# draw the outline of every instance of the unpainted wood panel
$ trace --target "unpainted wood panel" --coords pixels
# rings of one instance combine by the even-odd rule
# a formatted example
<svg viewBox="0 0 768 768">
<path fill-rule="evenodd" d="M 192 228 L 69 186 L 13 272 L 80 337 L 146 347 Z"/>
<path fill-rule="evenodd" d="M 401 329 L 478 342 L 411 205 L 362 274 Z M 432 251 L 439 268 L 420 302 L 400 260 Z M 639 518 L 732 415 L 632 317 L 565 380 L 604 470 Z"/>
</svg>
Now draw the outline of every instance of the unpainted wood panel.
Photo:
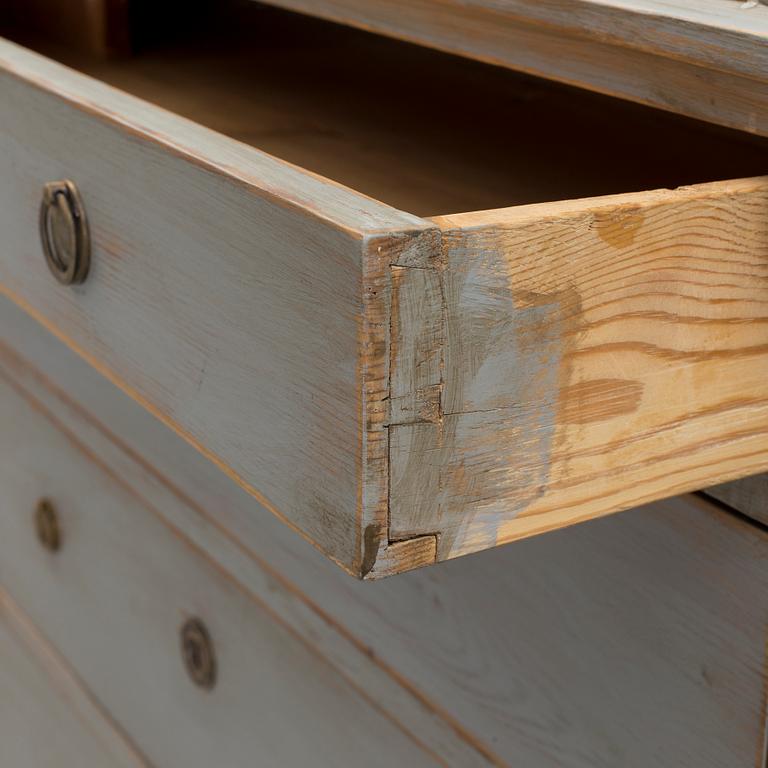
<svg viewBox="0 0 768 768">
<path fill-rule="evenodd" d="M 444 245 L 443 281 L 445 316 L 441 409 L 436 419 L 391 428 L 390 537 L 438 533 L 438 559 L 445 559 L 666 496 L 767 469 L 768 465 L 768 214 L 768 180 L 759 178 L 686 188 L 438 218 Z"/>
<path fill-rule="evenodd" d="M 0 763 L 6 768 L 148 768 L 149 764 L 139 755 L 99 708 L 52 649 L 30 624 L 28 619 L 8 595 L 0 589 Z"/>
<path fill-rule="evenodd" d="M 46 399 L 49 383 L 3 354 L 3 371 L 21 381 L 97 454 L 156 504 L 157 510 L 238 578 L 340 669 L 381 696 L 380 701 L 431 741 L 448 765 L 565 766 L 569 768 L 679 768 L 682 764 L 716 768 L 760 765 L 765 696 L 765 643 L 768 630 L 766 532 L 695 498 L 668 500 L 373 584 L 350 580 L 270 515 L 253 515 L 253 501 L 205 460 L 12 307 L 0 301 L 0 334 L 23 348 L 24 354 L 98 417 L 96 421 L 58 395 Z M 458 733 L 477 744 L 487 763 L 462 752 L 455 739 Z M 406 695 L 398 698 L 378 674 L 396 681 Z M 413 706 L 416 701 L 433 706 L 434 720 Z M 110 431 L 121 439 L 118 445 L 107 437 Z M 450 727 L 441 737 L 438 722 Z"/>
<path fill-rule="evenodd" d="M 406 252 L 416 250 L 427 263 L 437 252 L 436 225 L 390 208 L 84 78 L 8 44 L 5 49 L 9 100 L 16 105 L 5 136 L 9 183 L 2 193 L 11 238 L 1 277 L 6 293 L 193 444 L 233 478 L 347 569 L 358 575 L 381 575 L 432 561 L 440 533 L 439 558 L 492 544 L 493 520 L 475 543 L 453 545 L 460 508 L 442 514 L 447 475 L 456 470 L 444 447 L 431 451 L 442 425 L 450 432 L 457 413 L 441 407 L 442 305 L 440 269 L 418 273 Z M 61 292 L 42 267 L 36 228 L 36 195 L 51 169 L 58 175 L 76 175 L 89 189 L 87 202 L 98 252 L 94 275 L 82 290 Z M 173 60 L 159 101 L 173 100 L 180 62 Z M 131 66 L 121 75 L 154 93 L 156 83 Z M 474 439 L 491 415 L 461 420 Z M 544 194 L 527 188 L 527 178 L 514 182 L 522 195 Z M 132 170 L 119 187 L 113 183 L 124 163 Z M 47 116 L 27 130 L 30 112 Z M 72 122 L 64 137 L 55 123 Z M 194 97 L 194 87 L 178 103 Z"/>
</svg>

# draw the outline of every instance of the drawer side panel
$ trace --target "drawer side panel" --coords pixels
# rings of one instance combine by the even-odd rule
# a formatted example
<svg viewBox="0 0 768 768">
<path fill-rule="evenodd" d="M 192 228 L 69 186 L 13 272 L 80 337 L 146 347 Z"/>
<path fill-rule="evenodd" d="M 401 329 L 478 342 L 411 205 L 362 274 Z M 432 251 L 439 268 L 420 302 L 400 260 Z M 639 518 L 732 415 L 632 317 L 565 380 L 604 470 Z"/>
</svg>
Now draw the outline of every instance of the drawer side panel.
<svg viewBox="0 0 768 768">
<path fill-rule="evenodd" d="M 440 417 L 432 422 L 394 427 L 392 438 L 391 537 L 438 533 L 438 559 L 444 559 L 768 468 L 768 180 L 752 179 L 661 191 L 446 217 L 436 220 L 443 230 L 446 324 Z"/>
</svg>

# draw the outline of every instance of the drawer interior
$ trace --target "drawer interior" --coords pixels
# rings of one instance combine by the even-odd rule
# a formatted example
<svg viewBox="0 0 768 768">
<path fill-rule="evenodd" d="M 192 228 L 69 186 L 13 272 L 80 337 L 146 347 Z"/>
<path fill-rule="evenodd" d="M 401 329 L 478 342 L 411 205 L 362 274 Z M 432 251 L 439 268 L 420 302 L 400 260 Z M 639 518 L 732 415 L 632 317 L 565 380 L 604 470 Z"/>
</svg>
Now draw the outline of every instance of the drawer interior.
<svg viewBox="0 0 768 768">
<path fill-rule="evenodd" d="M 423 216 L 667 187 L 768 173 L 768 141 L 631 103 L 540 80 L 514 72 L 242 0 L 186 5 L 182 14 L 172 2 L 164 13 L 149 3 L 135 3 L 131 25 L 132 53 L 120 57 L 101 58 L 58 45 L 19 26 L 0 29 L 6 36 L 153 103 L 399 208 Z"/>
</svg>

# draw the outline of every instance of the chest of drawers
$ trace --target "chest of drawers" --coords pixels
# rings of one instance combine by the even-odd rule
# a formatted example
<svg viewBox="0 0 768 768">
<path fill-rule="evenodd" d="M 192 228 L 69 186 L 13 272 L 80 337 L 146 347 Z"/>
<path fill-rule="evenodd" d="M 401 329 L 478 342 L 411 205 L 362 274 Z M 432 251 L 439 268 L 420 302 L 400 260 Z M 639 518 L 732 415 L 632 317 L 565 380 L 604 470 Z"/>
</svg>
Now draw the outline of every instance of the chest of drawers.
<svg viewBox="0 0 768 768">
<path fill-rule="evenodd" d="M 563 3 L 277 3 L 288 8 L 580 86 L 573 88 L 251 3 L 180 4 L 166 13 L 142 3 L 105 5 L 96 28 L 124 30 L 84 49 L 11 26 L 0 46 L 0 447 L 1 457 L 0 577 L 13 623 L 36 628 L 28 643 L 60 655 L 50 684 L 68 674 L 122 758 L 164 766 L 349 765 L 363 755 L 373 765 L 754 766 L 765 757 L 766 541 L 760 512 L 734 501 L 732 486 L 712 492 L 745 512 L 743 518 L 698 497 L 667 498 L 768 470 L 768 193 L 766 128 L 768 9 L 715 0 L 700 4 Z M 483 550 L 476 557 L 410 574 L 401 573 Z M 562 528 L 497 551 L 497 545 Z M 123 56 L 103 57 L 118 39 Z M 23 646 L 9 634 L 9 658 Z"/>
</svg>

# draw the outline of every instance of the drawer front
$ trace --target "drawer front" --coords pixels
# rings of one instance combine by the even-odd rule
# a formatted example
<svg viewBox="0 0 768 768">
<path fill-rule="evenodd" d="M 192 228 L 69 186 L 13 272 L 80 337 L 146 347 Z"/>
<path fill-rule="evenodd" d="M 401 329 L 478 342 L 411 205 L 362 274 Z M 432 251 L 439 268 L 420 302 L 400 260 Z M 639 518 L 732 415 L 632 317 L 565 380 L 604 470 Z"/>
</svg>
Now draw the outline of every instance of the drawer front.
<svg viewBox="0 0 768 768">
<path fill-rule="evenodd" d="M 164 523 L 125 486 L 48 420 L 5 384 L 0 385 L 0 481 L 4 511 L 0 519 L 0 580 L 101 702 L 154 764 L 172 767 L 226 765 L 342 766 L 359 764 L 361 754 L 369 765 L 433 766 L 437 762 L 312 649 L 270 614 L 264 606 L 179 533 Z M 215 659 L 215 681 L 207 676 L 211 666 L 198 662 L 192 669 L 209 691 L 194 682 L 182 659 L 180 629 L 192 620 L 203 622 Z M 54 514 L 60 538 L 57 552 L 43 546 L 34 526 L 37 504 L 42 497 L 50 500 L 46 521 Z M 210 646 L 197 640 L 198 660 Z"/>
<path fill-rule="evenodd" d="M 0 761 L 6 768 L 140 768 L 148 766 L 97 706 L 49 646 L 39 636 L 24 615 L 6 593 L 0 591 Z"/>
<path fill-rule="evenodd" d="M 0 289 L 196 446 L 257 497 L 344 566 L 351 569 L 363 557 L 358 527 L 360 492 L 361 359 L 360 350 L 363 256 L 373 236 L 379 250 L 391 240 L 385 233 L 419 232 L 426 223 L 141 101 L 12 44 L 0 40 L 0 228 L 5 235 L 0 260 Z M 60 285 L 48 269 L 40 242 L 39 213 L 44 186 L 59 179 L 75 182 L 88 221 L 91 265 L 83 285 Z"/>
</svg>

